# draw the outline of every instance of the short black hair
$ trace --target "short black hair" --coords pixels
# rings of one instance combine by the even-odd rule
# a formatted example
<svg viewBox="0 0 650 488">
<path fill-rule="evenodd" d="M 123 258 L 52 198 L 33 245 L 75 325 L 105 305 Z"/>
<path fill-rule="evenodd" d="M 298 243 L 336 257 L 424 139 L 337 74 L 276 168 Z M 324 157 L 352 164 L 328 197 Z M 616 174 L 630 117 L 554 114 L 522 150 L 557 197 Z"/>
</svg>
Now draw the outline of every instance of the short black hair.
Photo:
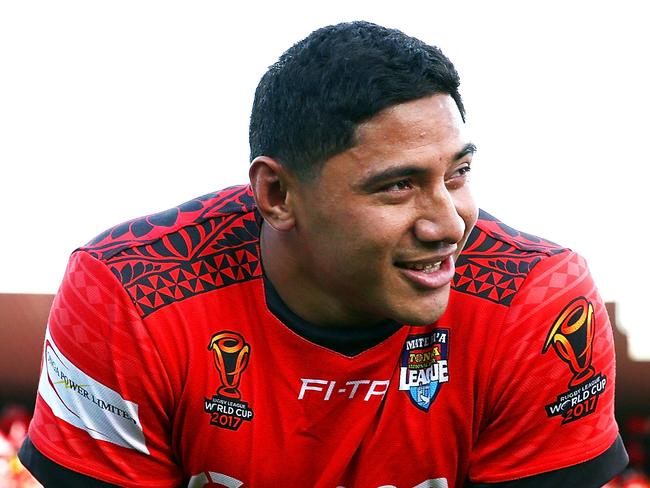
<svg viewBox="0 0 650 488">
<path fill-rule="evenodd" d="M 271 157 L 300 177 L 309 178 L 317 175 L 323 162 L 355 145 L 356 127 L 388 107 L 438 93 L 448 93 L 455 101 L 464 121 L 465 111 L 458 89 L 460 82 L 458 74 L 451 62 L 440 50 L 402 32 L 363 21 L 358 21 L 322 27 L 291 47 L 265 73 L 256 90 L 249 127 L 250 160 L 262 155 Z"/>
</svg>

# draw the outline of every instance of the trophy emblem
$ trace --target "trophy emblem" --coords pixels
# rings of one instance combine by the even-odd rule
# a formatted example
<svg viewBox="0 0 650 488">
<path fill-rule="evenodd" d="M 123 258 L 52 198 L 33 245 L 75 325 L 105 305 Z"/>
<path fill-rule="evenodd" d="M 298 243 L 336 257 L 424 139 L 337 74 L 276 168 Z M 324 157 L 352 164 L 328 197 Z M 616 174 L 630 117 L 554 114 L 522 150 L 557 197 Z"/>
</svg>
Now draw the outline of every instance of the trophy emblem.
<svg viewBox="0 0 650 488">
<path fill-rule="evenodd" d="M 213 335 L 208 346 L 208 350 L 214 351 L 214 364 L 219 374 L 222 385 L 217 389 L 217 395 L 235 399 L 241 399 L 241 394 L 238 389 L 242 373 L 248 364 L 250 353 L 250 347 L 239 333 L 224 331 Z"/>
<path fill-rule="evenodd" d="M 546 352 L 552 344 L 559 357 L 568 364 L 573 376 L 569 382 L 569 389 L 577 386 L 594 376 L 595 371 L 591 364 L 595 324 L 593 305 L 583 297 L 578 297 L 569 303 L 562 311 L 549 331 L 542 353 Z"/>
</svg>

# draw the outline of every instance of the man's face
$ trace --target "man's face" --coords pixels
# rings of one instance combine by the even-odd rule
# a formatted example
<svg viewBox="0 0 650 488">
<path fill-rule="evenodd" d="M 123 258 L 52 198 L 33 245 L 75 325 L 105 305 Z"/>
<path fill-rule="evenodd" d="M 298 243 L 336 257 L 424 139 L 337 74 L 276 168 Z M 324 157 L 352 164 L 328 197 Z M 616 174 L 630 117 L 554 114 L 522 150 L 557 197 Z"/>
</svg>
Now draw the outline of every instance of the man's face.
<svg viewBox="0 0 650 488">
<path fill-rule="evenodd" d="M 474 148 L 464 133 L 464 125 L 453 98 L 443 93 L 432 96 L 391 107 L 358 127 L 356 146 L 327 160 L 315 181 L 297 183 L 292 196 L 296 220 L 295 263 L 299 269 L 300 282 L 294 285 L 303 289 L 312 317 L 317 316 L 332 324 L 371 324 L 386 319 L 417 325 L 435 322 L 447 307 L 454 264 L 477 218 L 477 210 L 469 189 L 468 174 Z"/>
</svg>

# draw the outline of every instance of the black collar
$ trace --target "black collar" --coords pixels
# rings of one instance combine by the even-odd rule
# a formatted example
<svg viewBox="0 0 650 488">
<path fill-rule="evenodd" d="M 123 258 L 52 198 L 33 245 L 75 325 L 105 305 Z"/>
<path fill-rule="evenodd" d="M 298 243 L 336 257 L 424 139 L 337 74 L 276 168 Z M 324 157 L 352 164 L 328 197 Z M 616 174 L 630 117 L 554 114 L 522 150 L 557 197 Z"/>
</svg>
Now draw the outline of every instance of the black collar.
<svg viewBox="0 0 650 488">
<path fill-rule="evenodd" d="M 311 342 L 348 356 L 354 356 L 382 342 L 401 328 L 401 324 L 391 320 L 385 320 L 373 326 L 327 327 L 315 325 L 303 319 L 290 310 L 279 295 L 270 280 L 264 275 L 264 286 L 266 302 L 270 311 L 292 331 Z"/>
</svg>

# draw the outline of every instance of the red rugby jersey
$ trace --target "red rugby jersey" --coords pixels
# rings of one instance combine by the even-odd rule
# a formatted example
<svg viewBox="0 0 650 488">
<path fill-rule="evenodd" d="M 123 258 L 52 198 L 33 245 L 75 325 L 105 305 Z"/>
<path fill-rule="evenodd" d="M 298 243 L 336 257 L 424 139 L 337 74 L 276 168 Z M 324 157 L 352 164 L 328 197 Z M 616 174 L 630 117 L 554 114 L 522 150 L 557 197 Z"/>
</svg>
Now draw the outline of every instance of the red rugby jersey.
<svg viewBox="0 0 650 488">
<path fill-rule="evenodd" d="M 402 326 L 387 339 L 351 357 L 303 338 L 269 311 L 259 255 L 259 221 L 249 187 L 241 186 L 210 194 L 171 210 L 116 226 L 73 254 L 50 315 L 35 414 L 28 434 L 34 449 L 63 468 L 120 486 L 217 486 L 412 487 L 458 487 L 468 483 L 496 483 L 528 477 L 597 459 L 615 443 L 618 430 L 613 416 L 615 372 L 611 325 L 584 260 L 575 253 L 544 240 L 511 229 L 483 212 L 458 262 L 448 309 L 438 322 L 424 327 Z"/>
</svg>

